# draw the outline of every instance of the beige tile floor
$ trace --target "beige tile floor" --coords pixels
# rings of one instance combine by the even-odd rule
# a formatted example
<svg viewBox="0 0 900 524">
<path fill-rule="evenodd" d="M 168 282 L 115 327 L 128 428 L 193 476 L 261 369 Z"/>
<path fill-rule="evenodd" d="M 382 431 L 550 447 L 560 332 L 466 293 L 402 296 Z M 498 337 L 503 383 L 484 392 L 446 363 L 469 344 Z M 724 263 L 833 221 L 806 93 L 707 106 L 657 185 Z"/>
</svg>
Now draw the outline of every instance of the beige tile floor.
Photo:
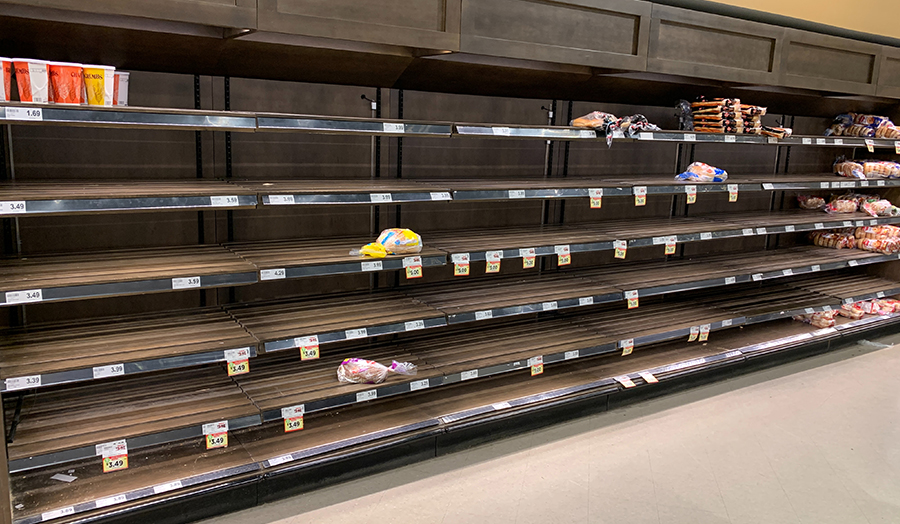
<svg viewBox="0 0 900 524">
<path fill-rule="evenodd" d="M 202 524 L 474 523 L 757 524 L 853 524 L 900 523 L 900 358 L 900 345 L 887 348 L 861 344 L 833 353 L 559 425 L 443 457 L 213 519 Z M 899 335 L 876 342 L 891 344 L 900 343 Z"/>
</svg>

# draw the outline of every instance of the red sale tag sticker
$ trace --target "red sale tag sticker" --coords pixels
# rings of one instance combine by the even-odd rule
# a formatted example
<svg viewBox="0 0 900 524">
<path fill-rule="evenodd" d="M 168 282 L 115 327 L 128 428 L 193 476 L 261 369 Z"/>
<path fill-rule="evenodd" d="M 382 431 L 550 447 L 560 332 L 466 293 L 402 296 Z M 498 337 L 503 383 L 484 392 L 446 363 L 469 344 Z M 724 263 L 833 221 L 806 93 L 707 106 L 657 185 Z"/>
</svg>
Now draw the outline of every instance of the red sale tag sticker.
<svg viewBox="0 0 900 524">
<path fill-rule="evenodd" d="M 500 271 L 500 264 L 503 256 L 502 251 L 490 251 L 486 253 L 486 273 L 496 273 Z"/>
<path fill-rule="evenodd" d="M 628 305 L 628 309 L 634 309 L 639 307 L 639 298 L 637 289 L 630 291 L 625 291 L 625 297 L 627 300 Z"/>
<path fill-rule="evenodd" d="M 696 202 L 697 194 L 697 185 L 689 185 L 685 187 L 685 192 L 687 196 L 687 204 L 692 204 Z"/>
<path fill-rule="evenodd" d="M 666 238 L 665 251 L 665 255 L 672 255 L 676 253 L 677 236 L 670 236 Z"/>
<path fill-rule="evenodd" d="M 627 254 L 627 241 L 621 240 L 616 240 L 614 243 L 615 255 L 614 255 L 616 259 L 625 259 Z"/>
<path fill-rule="evenodd" d="M 318 335 L 312 335 L 310 336 L 294 338 L 294 344 L 299 348 L 301 356 L 301 360 L 305 360 L 318 359 L 320 356 Z"/>
<path fill-rule="evenodd" d="M 555 251 L 558 257 L 558 265 L 560 266 L 571 265 L 571 260 L 570 245 L 563 245 L 561 246 L 555 246 Z"/>
<path fill-rule="evenodd" d="M 422 264 L 422 260 L 420 256 L 416 256 L 412 257 L 405 257 L 403 260 L 403 266 L 406 271 L 406 279 L 412 279 L 421 278 L 423 275 Z"/>
<path fill-rule="evenodd" d="M 603 189 L 601 188 L 596 189 L 588 189 L 590 200 L 590 209 L 600 209 L 602 206 Z"/>
<path fill-rule="evenodd" d="M 455 254 L 451 255 L 451 261 L 454 265 L 454 276 L 468 276 L 470 273 L 470 258 L 468 253 L 463 253 L 459 254 Z"/>
<path fill-rule="evenodd" d="M 646 204 L 647 186 L 636 186 L 633 188 L 633 192 L 635 199 L 635 206 L 645 206 Z"/>
<path fill-rule="evenodd" d="M 535 267 L 536 252 L 534 248 L 529 248 L 525 249 L 520 249 L 519 253 L 522 258 L 522 265 L 524 269 L 533 268 Z"/>
</svg>

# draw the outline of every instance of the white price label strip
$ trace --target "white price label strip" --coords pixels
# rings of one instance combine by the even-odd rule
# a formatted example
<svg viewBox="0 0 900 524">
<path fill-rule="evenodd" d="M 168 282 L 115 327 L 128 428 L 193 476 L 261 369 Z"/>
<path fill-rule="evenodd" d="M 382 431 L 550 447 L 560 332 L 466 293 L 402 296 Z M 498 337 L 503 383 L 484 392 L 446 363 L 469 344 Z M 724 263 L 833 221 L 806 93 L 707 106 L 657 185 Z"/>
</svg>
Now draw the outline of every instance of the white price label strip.
<svg viewBox="0 0 900 524">
<path fill-rule="evenodd" d="M 281 414 L 283 419 L 293 418 L 305 415 L 305 405 L 303 404 L 293 406 L 284 408 L 281 409 Z"/>
<path fill-rule="evenodd" d="M 345 337 L 347 340 L 351 340 L 355 339 L 364 338 L 368 336 L 366 328 L 361 328 L 357 329 L 349 329 L 345 331 Z"/>
<path fill-rule="evenodd" d="M 240 348 L 228 350 L 223 351 L 223 353 L 225 360 L 231 362 L 243 360 L 248 359 L 250 355 L 250 347 L 243 347 L 245 348 Z"/>
<path fill-rule="evenodd" d="M 526 197 L 525 190 L 508 190 L 508 195 L 510 199 L 521 199 Z"/>
<path fill-rule="evenodd" d="M 542 310 L 545 311 L 549 311 L 556 310 L 558 307 L 558 302 L 554 301 L 550 302 L 546 302 L 542 303 Z"/>
<path fill-rule="evenodd" d="M 269 205 L 293 205 L 295 202 L 293 195 L 268 195 Z"/>
<path fill-rule="evenodd" d="M 424 329 L 425 325 L 424 320 L 417 320 L 413 321 L 405 322 L 405 331 L 411 331 Z"/>
<path fill-rule="evenodd" d="M 508 127 L 493 127 L 492 130 L 493 135 L 498 136 L 510 136 L 512 130 Z"/>
<path fill-rule="evenodd" d="M 172 290 L 183 289 L 197 288 L 201 287 L 201 279 L 198 275 L 194 277 L 172 278 Z"/>
<path fill-rule="evenodd" d="M 475 370 L 461 372 L 461 380 L 464 381 L 474 379 L 478 377 L 478 371 L 477 369 Z"/>
<path fill-rule="evenodd" d="M 475 320 L 478 321 L 482 320 L 491 319 L 492 317 L 492 310 L 485 310 L 483 311 L 476 311 L 475 314 Z"/>
<path fill-rule="evenodd" d="M 449 192 L 431 192 L 430 197 L 432 201 L 446 201 L 453 200 Z"/>
<path fill-rule="evenodd" d="M 5 379 L 5 389 L 8 391 L 13 391 L 38 387 L 41 387 L 41 375 L 33 375 L 31 376 L 14 377 Z"/>
<path fill-rule="evenodd" d="M 428 379 L 424 379 L 422 380 L 410 382 L 409 387 L 410 385 L 410 391 L 415 391 L 423 389 L 426 389 L 430 387 L 430 383 Z"/>
<path fill-rule="evenodd" d="M 127 441 L 123 439 L 117 441 L 100 444 L 95 445 L 95 453 L 97 456 L 110 457 L 128 454 Z"/>
<path fill-rule="evenodd" d="M 168 483 L 154 486 L 153 490 L 155 494 L 165 493 L 166 492 L 171 491 L 182 488 L 182 481 L 175 481 Z"/>
<path fill-rule="evenodd" d="M 386 133 L 405 133 L 405 125 L 401 123 L 389 123 L 385 122 L 383 125 L 383 131 Z"/>
<path fill-rule="evenodd" d="M 580 357 L 580 353 L 579 350 L 575 350 L 571 351 L 568 351 L 564 353 L 564 360 L 576 359 Z"/>
<path fill-rule="evenodd" d="M 627 376 L 618 376 L 614 378 L 618 382 L 624 387 L 626 388 L 626 389 L 635 387 L 635 385 L 633 381 Z"/>
<path fill-rule="evenodd" d="M 392 197 L 391 193 L 371 193 L 370 196 L 370 201 L 373 203 L 381 203 L 392 202 Z"/>
<path fill-rule="evenodd" d="M 579 306 L 593 305 L 594 302 L 593 297 L 583 297 L 579 298 Z"/>
<path fill-rule="evenodd" d="M 27 205 L 25 201 L 4 201 L 0 203 L 0 214 L 22 214 L 26 213 L 27 209 Z"/>
<path fill-rule="evenodd" d="M 7 107 L 5 110 L 5 119 L 10 120 L 37 121 L 42 121 L 43 119 L 42 108 L 23 108 Z"/>
<path fill-rule="evenodd" d="M 284 455 L 268 459 L 268 463 L 270 467 L 273 467 L 285 463 L 293 461 L 293 458 L 291 454 L 287 454 L 289 455 Z"/>
<path fill-rule="evenodd" d="M 370 261 L 368 262 L 361 262 L 361 271 L 367 272 L 372 271 L 380 271 L 383 269 L 383 265 L 382 261 Z"/>
<path fill-rule="evenodd" d="M 202 428 L 203 435 L 213 435 L 230 431 L 229 430 L 229 425 L 227 420 L 212 423 L 204 424 Z"/>
<path fill-rule="evenodd" d="M 123 494 L 112 497 L 102 498 L 95 501 L 95 507 L 98 509 L 114 505 L 123 503 L 127 501 L 127 496 Z"/>
<path fill-rule="evenodd" d="M 284 268 L 279 268 L 275 269 L 266 269 L 260 271 L 260 279 L 264 281 L 271 280 L 282 279 L 286 278 L 286 272 Z"/>
<path fill-rule="evenodd" d="M 238 196 L 210 196 L 211 206 L 220 207 L 237 206 L 239 202 Z"/>
<path fill-rule="evenodd" d="M 40 289 L 35 289 L 31 290 L 15 291 L 5 293 L 5 304 L 20 304 L 40 302 L 43 301 L 42 290 Z"/>
<path fill-rule="evenodd" d="M 649 384 L 652 383 L 658 383 L 658 380 L 652 373 L 648 372 L 640 372 L 639 374 L 642 379 Z"/>
<path fill-rule="evenodd" d="M 725 135 L 724 140 L 727 143 L 735 143 L 736 141 L 736 136 L 734 135 Z"/>
<path fill-rule="evenodd" d="M 124 364 L 120 363 L 105 366 L 93 367 L 93 378 L 96 379 L 106 378 L 116 376 L 124 375 Z"/>
<path fill-rule="evenodd" d="M 42 513 L 41 518 L 42 521 L 46 521 L 51 520 L 70 515 L 74 515 L 75 511 L 73 505 L 68 507 L 64 508 Z M 7 108 L 8 112 L 11 108 Z"/>
</svg>

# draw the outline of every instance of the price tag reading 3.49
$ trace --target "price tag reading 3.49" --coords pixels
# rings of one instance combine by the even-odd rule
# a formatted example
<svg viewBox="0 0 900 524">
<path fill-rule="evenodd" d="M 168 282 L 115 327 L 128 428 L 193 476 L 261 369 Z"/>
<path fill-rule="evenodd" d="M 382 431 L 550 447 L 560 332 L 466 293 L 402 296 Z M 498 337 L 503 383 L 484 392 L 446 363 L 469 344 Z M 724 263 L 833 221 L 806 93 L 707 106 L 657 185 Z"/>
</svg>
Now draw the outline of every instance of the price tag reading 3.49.
<svg viewBox="0 0 900 524">
<path fill-rule="evenodd" d="M 203 434 L 205 435 L 206 447 L 208 449 L 223 448 L 228 446 L 228 420 L 213 423 L 205 424 L 202 427 Z"/>
<path fill-rule="evenodd" d="M 284 420 L 284 433 L 292 432 L 304 429 L 304 423 L 303 419 L 305 412 L 305 405 L 299 405 L 286 408 L 282 408 L 281 413 Z"/>
<path fill-rule="evenodd" d="M 310 336 L 294 338 L 294 343 L 300 349 L 301 360 L 307 360 L 318 359 L 320 355 L 319 348 L 319 341 L 317 335 L 312 335 Z"/>
</svg>

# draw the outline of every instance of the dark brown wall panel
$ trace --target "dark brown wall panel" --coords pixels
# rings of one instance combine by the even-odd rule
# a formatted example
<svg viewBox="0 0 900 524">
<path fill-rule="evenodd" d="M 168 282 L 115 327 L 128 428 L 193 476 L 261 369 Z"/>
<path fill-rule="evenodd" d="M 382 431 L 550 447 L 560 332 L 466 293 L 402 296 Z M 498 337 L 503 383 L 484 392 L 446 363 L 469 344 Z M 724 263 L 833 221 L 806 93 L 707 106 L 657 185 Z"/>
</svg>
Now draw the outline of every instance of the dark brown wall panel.
<svg viewBox="0 0 900 524">
<path fill-rule="evenodd" d="M 257 0 L 149 0 L 133 1 L 111 0 L 10 0 L 3 3 L 35 7 L 60 9 L 104 15 L 117 15 L 130 16 L 160 20 L 184 22 L 211 26 L 233 28 L 256 28 Z"/>
<path fill-rule="evenodd" d="M 900 98 L 900 49 L 886 46 L 882 48 L 882 58 L 877 79 L 877 87 L 876 94 L 880 96 Z"/>
<path fill-rule="evenodd" d="M 656 5 L 653 9 L 653 18 L 651 23 L 648 71 L 730 81 L 774 84 L 777 79 L 783 29 L 768 25 L 671 7 Z"/>
<path fill-rule="evenodd" d="M 647 31 L 649 26 L 650 4 L 631 0 L 596 1 L 592 0 L 557 2 L 530 0 L 463 0 L 462 7 L 460 46 L 462 52 L 540 61 L 637 70 L 643 70 L 645 66 Z"/>
<path fill-rule="evenodd" d="M 259 0 L 259 29 L 264 31 L 374 43 L 430 49 L 456 51 L 459 47 L 459 22 L 460 0 L 367 0 L 362 2 L 351 0 Z"/>
<path fill-rule="evenodd" d="M 786 29 L 782 68 L 782 84 L 787 86 L 812 89 L 874 95 L 876 90 L 876 81 L 881 63 L 882 46 L 792 29 Z"/>
</svg>

